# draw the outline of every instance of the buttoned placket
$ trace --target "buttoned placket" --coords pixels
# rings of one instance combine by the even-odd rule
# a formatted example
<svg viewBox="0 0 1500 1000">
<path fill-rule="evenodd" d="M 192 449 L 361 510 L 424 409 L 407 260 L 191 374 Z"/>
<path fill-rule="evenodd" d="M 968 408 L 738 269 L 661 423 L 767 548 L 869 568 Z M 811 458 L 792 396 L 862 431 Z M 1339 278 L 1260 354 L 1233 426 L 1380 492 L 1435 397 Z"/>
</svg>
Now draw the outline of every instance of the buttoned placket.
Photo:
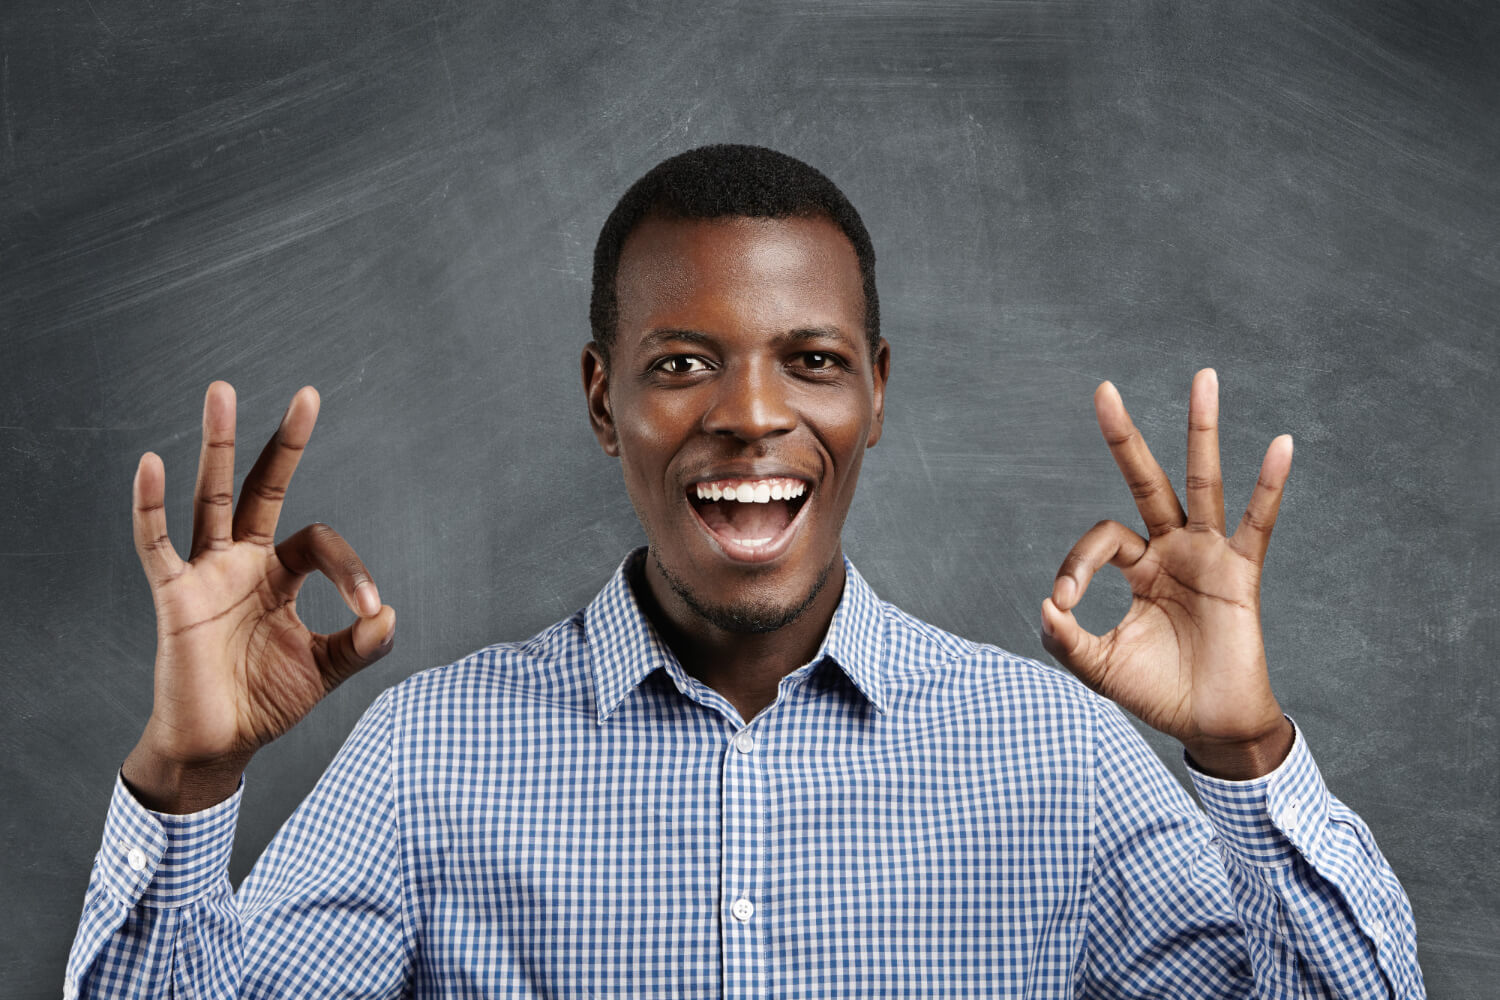
<svg viewBox="0 0 1500 1000">
<path fill-rule="evenodd" d="M 760 998 L 768 996 L 768 981 L 764 958 L 766 950 L 763 865 L 766 810 L 769 792 L 765 757 L 767 748 L 760 733 L 762 720 L 730 734 L 723 752 L 721 881 L 720 918 L 724 983 L 723 995 L 727 998 Z"/>
</svg>

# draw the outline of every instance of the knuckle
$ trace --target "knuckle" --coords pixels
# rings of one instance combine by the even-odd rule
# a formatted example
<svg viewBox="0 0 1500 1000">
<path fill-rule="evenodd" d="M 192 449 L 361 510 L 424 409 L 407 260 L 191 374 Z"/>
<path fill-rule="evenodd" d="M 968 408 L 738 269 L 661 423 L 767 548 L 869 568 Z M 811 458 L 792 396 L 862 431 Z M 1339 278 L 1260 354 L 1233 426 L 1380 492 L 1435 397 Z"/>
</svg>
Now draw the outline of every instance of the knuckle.
<svg viewBox="0 0 1500 1000">
<path fill-rule="evenodd" d="M 1275 520 L 1266 517 L 1257 512 L 1247 511 L 1242 519 L 1242 523 L 1247 527 L 1254 531 L 1265 532 L 1270 530 Z"/>
<path fill-rule="evenodd" d="M 1087 581 L 1091 576 L 1094 566 L 1087 558 L 1080 554 L 1072 554 L 1066 558 L 1055 577 L 1055 582 L 1064 578 Z"/>
<path fill-rule="evenodd" d="M 273 502 L 281 502 L 285 497 L 287 489 L 283 486 L 278 486 L 262 482 L 256 482 L 251 484 L 249 488 L 251 493 L 260 499 Z"/>
<path fill-rule="evenodd" d="M 1218 477 L 1189 473 L 1185 479 L 1185 484 L 1188 489 L 1193 491 L 1218 488 L 1220 484 Z"/>
<path fill-rule="evenodd" d="M 219 491 L 211 493 L 201 494 L 198 499 L 200 503 L 220 507 L 229 507 L 233 502 L 233 497 L 231 493 Z"/>
</svg>

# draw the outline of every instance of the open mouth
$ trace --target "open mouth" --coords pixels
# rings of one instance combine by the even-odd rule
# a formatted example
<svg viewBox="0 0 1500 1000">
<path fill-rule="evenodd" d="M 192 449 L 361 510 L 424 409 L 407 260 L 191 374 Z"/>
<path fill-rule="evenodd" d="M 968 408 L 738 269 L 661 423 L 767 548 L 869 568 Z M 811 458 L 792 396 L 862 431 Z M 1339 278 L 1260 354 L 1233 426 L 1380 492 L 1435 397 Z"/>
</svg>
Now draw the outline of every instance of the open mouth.
<svg viewBox="0 0 1500 1000">
<path fill-rule="evenodd" d="M 809 486 L 805 481 L 787 476 L 748 479 L 720 479 L 698 482 L 688 487 L 688 497 L 697 516 L 728 556 L 741 561 L 760 562 L 775 558 L 789 543 L 809 496 Z"/>
</svg>

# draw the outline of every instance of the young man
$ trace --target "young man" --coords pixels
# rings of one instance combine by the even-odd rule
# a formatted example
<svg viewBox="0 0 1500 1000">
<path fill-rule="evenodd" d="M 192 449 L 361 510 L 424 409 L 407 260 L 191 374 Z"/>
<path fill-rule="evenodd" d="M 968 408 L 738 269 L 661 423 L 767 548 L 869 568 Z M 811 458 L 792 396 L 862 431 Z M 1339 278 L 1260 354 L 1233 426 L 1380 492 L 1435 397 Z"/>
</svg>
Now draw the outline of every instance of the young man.
<svg viewBox="0 0 1500 1000">
<path fill-rule="evenodd" d="M 1422 995 L 1409 905 L 1362 822 L 1330 795 L 1269 687 L 1258 621 L 1259 571 L 1291 461 L 1290 439 L 1273 441 L 1243 520 L 1227 536 L 1218 464 L 1216 378 L 1201 371 L 1192 386 L 1186 511 L 1107 383 L 1095 394 L 1101 428 L 1137 500 L 1149 537 L 1107 521 L 1088 531 L 1067 557 L 1041 613 L 1048 648 L 1086 683 L 1185 744 L 1207 815 L 1197 809 L 1111 704 L 1055 670 L 946 634 L 881 602 L 842 556 L 840 537 L 865 450 L 879 441 L 891 352 L 880 334 L 870 237 L 842 194 L 812 167 L 765 149 L 711 146 L 670 159 L 634 185 L 605 224 L 596 255 L 592 340 L 581 360 L 589 417 L 604 452 L 616 457 L 648 539 L 585 610 L 524 643 L 499 645 L 402 683 L 380 697 L 234 898 L 225 877 L 243 768 L 255 750 L 295 724 L 328 690 L 390 648 L 396 622 L 355 553 L 324 525 L 273 542 L 281 501 L 317 414 L 317 394 L 301 390 L 231 506 L 235 397 L 222 382 L 208 390 L 190 559 L 180 560 L 166 536 L 161 460 L 144 456 L 134 486 L 136 542 L 156 600 L 160 636 L 153 717 L 121 772 L 68 972 L 68 989 L 101 995 L 284 996 L 1331 996 Z M 1136 597 L 1121 626 L 1102 638 L 1082 631 L 1070 612 L 1104 562 L 1122 568 Z M 359 619 L 336 636 L 311 635 L 293 613 L 299 583 L 315 569 L 332 578 Z"/>
</svg>

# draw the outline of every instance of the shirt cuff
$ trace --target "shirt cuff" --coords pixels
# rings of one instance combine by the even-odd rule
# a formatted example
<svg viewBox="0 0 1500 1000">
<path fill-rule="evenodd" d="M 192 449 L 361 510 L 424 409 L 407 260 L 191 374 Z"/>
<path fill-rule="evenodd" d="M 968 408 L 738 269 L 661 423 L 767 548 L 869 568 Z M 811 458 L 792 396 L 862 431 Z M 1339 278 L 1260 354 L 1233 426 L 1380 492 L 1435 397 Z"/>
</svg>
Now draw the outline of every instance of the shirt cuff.
<svg viewBox="0 0 1500 1000">
<path fill-rule="evenodd" d="M 141 805 L 117 777 L 97 863 L 109 887 L 131 908 L 138 904 L 160 908 L 180 907 L 191 903 L 226 879 L 243 787 L 243 778 L 231 798 L 199 812 L 179 815 L 154 812 Z"/>
<path fill-rule="evenodd" d="M 1296 855 L 1310 856 L 1328 819 L 1331 798 L 1299 729 L 1294 723 L 1294 743 L 1286 759 L 1272 772 L 1258 778 L 1240 781 L 1217 778 L 1197 770 L 1188 758 L 1188 771 L 1211 823 L 1228 848 L 1247 863 L 1273 867 L 1289 863 Z"/>
</svg>

